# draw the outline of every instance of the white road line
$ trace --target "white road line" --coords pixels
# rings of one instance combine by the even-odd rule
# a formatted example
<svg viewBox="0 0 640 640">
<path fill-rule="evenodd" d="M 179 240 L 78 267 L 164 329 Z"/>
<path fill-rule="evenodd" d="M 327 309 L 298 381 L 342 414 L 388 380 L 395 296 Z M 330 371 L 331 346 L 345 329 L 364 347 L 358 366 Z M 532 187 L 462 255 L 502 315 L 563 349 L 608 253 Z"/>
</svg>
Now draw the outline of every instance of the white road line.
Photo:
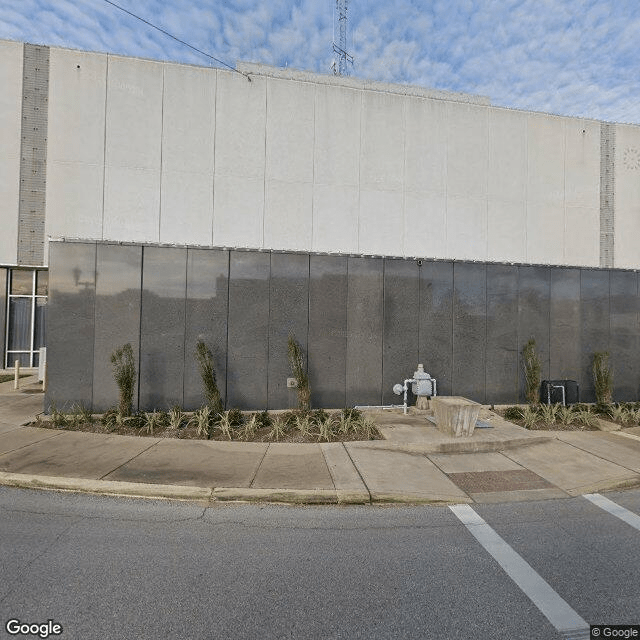
<svg viewBox="0 0 640 640">
<path fill-rule="evenodd" d="M 595 494 L 584 494 L 583 497 L 602 509 L 617 517 L 631 526 L 640 531 L 640 516 L 621 506 L 607 498 L 597 493 Z"/>
<path fill-rule="evenodd" d="M 570 633 L 573 638 L 576 633 L 581 635 L 589 631 L 589 624 L 571 608 L 545 580 L 468 505 L 463 504 L 449 506 L 452 511 L 484 548 L 498 563 L 507 574 L 536 606 L 555 628 L 559 632 L 566 635 Z M 589 637 L 588 633 L 583 637 Z"/>
</svg>

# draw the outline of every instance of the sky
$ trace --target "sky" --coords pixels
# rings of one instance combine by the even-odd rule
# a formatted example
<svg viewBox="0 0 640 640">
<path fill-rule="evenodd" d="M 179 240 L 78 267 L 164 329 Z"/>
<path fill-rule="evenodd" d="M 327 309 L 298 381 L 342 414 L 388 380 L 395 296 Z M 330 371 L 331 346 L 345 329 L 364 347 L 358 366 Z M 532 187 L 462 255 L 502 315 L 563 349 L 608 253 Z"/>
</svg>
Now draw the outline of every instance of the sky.
<svg viewBox="0 0 640 640">
<path fill-rule="evenodd" d="M 640 3 L 635 0 L 348 0 L 347 49 L 355 59 L 349 75 L 372 80 L 410 84 L 489 97 L 493 105 L 618 122 L 640 123 L 640 74 L 638 50 L 640 31 Z M 335 0 L 113 0 L 118 4 L 231 66 L 241 60 L 330 74 L 333 55 Z M 0 0 L 0 38 L 33 43 L 196 64 L 221 66 L 101 0 Z"/>
</svg>

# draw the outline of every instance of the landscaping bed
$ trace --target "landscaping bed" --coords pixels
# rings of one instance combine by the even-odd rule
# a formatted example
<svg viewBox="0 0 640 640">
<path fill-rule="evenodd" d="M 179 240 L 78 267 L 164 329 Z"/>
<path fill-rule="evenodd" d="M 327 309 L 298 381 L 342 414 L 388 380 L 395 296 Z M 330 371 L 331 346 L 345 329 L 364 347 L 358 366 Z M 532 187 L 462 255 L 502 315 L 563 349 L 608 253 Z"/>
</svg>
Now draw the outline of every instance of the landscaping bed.
<svg viewBox="0 0 640 640">
<path fill-rule="evenodd" d="M 530 430 L 598 430 L 598 423 L 599 419 L 615 423 L 623 427 L 640 426 L 640 403 L 618 403 L 596 404 L 592 405 L 580 403 L 575 405 L 565 406 L 558 404 L 536 404 L 521 406 L 513 406 L 497 411 L 503 418 Z"/>
<path fill-rule="evenodd" d="M 331 442 L 373 440 L 383 439 L 374 421 L 358 410 L 351 408 L 329 412 L 322 409 L 267 412 L 244 412 L 234 409 L 215 414 L 207 405 L 194 412 L 183 412 L 178 406 L 168 411 L 138 412 L 127 417 L 114 409 L 97 417 L 78 405 L 69 413 L 64 413 L 52 408 L 51 416 L 42 416 L 30 426 L 54 429 L 137 436 L 189 439 L 203 439 L 223 441 L 268 442 Z"/>
</svg>

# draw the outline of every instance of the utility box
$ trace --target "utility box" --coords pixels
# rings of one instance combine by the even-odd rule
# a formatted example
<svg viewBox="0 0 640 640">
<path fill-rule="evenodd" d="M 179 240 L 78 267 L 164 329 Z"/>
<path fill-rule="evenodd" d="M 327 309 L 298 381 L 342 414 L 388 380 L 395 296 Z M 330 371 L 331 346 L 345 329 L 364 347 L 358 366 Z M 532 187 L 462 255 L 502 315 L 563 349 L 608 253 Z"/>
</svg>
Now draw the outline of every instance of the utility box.
<svg viewBox="0 0 640 640">
<path fill-rule="evenodd" d="M 548 404 L 563 403 L 567 405 L 575 404 L 579 402 L 579 386 L 576 380 L 546 380 L 542 381 L 540 392 L 540 401 L 544 404 Z"/>
</svg>

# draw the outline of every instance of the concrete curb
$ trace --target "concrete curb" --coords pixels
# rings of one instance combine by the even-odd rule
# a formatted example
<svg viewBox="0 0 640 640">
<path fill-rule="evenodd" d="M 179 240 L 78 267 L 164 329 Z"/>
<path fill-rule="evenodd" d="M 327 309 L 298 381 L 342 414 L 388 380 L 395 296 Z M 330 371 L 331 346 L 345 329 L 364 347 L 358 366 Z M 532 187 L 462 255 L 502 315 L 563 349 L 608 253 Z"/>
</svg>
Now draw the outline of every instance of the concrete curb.
<svg viewBox="0 0 640 640">
<path fill-rule="evenodd" d="M 371 491 L 371 503 L 418 504 L 443 505 L 466 503 L 471 503 L 475 502 L 471 498 L 464 496 L 439 496 L 434 494 L 408 493 L 377 492 Z"/>
<path fill-rule="evenodd" d="M 227 488 L 219 487 L 212 490 L 212 496 L 213 500 L 226 501 L 271 502 L 302 504 L 338 504 L 339 500 L 336 490 L 316 489 L 309 490 L 291 489 L 263 489 L 241 488 Z"/>
<path fill-rule="evenodd" d="M 0 472 L 0 485 L 24 488 L 56 490 L 65 491 L 162 499 L 187 500 L 201 500 L 210 501 L 212 494 L 212 490 L 208 488 L 173 485 L 139 483 L 46 476 Z"/>
</svg>

